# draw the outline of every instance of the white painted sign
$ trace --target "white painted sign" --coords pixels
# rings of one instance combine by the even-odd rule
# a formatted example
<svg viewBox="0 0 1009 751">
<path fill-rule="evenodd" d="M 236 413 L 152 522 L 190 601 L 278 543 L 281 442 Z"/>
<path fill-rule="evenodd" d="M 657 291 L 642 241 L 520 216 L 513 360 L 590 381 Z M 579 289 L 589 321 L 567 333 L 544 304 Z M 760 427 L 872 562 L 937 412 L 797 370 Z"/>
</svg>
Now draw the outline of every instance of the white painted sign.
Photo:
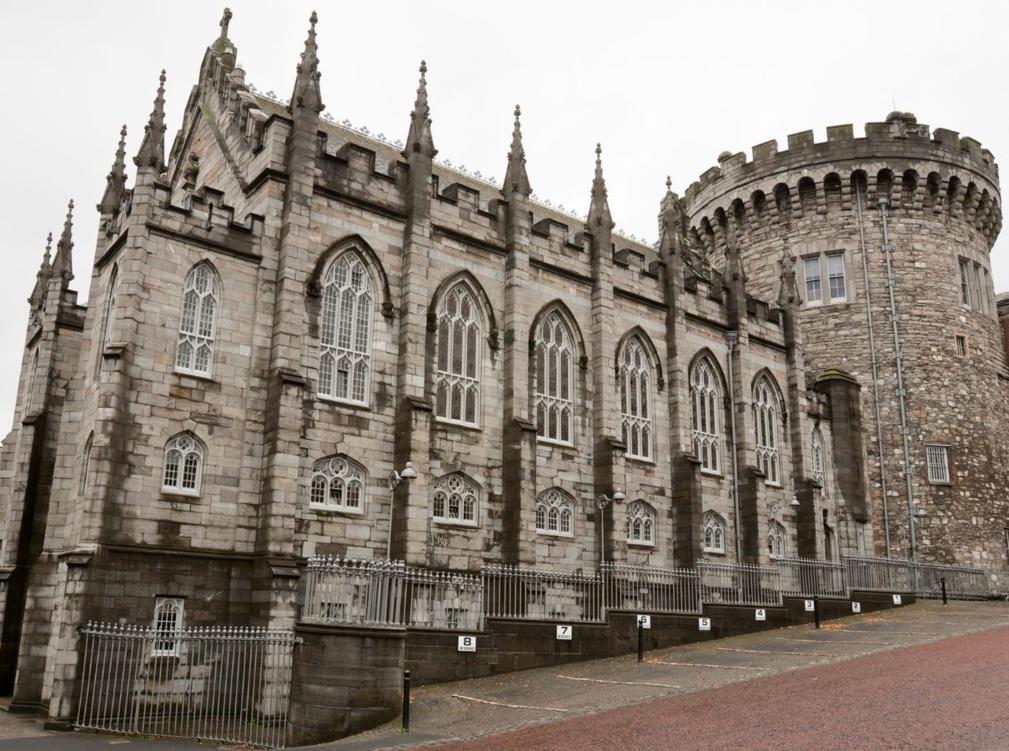
<svg viewBox="0 0 1009 751">
<path fill-rule="evenodd" d="M 651 624 L 650 615 L 637 615 L 637 624 L 640 628 L 645 629 L 651 629 Z"/>
<path fill-rule="evenodd" d="M 893 604 L 896 605 L 902 605 L 902 596 L 899 594 L 893 594 Z"/>
<path fill-rule="evenodd" d="M 860 613 L 861 611 L 861 607 L 860 602 L 852 602 L 852 612 L 855 613 Z"/>
<path fill-rule="evenodd" d="M 476 636 L 458 636 L 458 652 L 476 652 Z"/>
<path fill-rule="evenodd" d="M 567 625 L 557 625 L 556 630 L 556 640 L 572 640 L 573 630 L 571 626 Z"/>
<path fill-rule="evenodd" d="M 766 610 L 762 608 L 758 608 L 755 612 L 755 617 L 756 621 L 766 621 Z"/>
<path fill-rule="evenodd" d="M 702 617 L 698 621 L 698 627 L 700 631 L 711 631 L 711 623 L 710 618 Z"/>
<path fill-rule="evenodd" d="M 804 601 L 805 612 L 815 612 L 815 600 L 808 599 Z"/>
</svg>

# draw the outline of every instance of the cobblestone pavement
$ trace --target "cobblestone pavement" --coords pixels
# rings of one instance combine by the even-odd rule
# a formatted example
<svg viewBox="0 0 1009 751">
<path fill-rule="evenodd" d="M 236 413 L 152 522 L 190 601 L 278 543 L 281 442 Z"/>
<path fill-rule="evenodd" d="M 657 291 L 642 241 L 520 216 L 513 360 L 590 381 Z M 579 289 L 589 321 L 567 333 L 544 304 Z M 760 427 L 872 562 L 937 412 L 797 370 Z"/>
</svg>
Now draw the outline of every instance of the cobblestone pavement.
<svg viewBox="0 0 1009 751">
<path fill-rule="evenodd" d="M 677 701 L 703 701 L 703 691 L 718 688 L 720 724 L 728 717 L 744 723 L 739 732 L 758 728 L 753 704 L 776 693 L 763 687 L 756 697 L 726 692 L 746 689 L 739 684 L 806 668 L 836 664 L 862 657 L 933 643 L 966 634 L 990 631 L 1005 660 L 1009 663 L 1009 604 L 1002 602 L 967 603 L 923 601 L 903 608 L 826 622 L 819 631 L 807 625 L 649 652 L 641 665 L 633 655 L 414 689 L 411 707 L 411 733 L 401 734 L 398 720 L 362 734 L 311 748 L 335 751 L 373 751 L 436 746 L 476 739 L 468 748 L 523 748 L 529 751 L 566 748 L 610 748 L 627 745 L 626 722 L 617 720 L 621 708 L 658 717 L 661 698 L 680 697 Z M 41 720 L 0 712 L 0 749 L 38 749 L 48 751 L 122 747 L 154 751 L 217 748 L 221 746 L 45 730 Z M 602 745 L 593 746 L 584 738 L 565 730 L 569 746 L 546 740 L 550 727 L 574 717 L 593 722 L 590 735 Z M 818 670 L 785 677 L 806 679 L 805 687 L 792 690 L 815 695 L 820 701 L 817 714 L 833 712 L 824 693 L 817 691 Z M 934 672 L 946 658 L 941 644 L 914 662 L 926 661 Z M 519 735 L 492 740 L 487 737 L 540 726 L 538 740 Z M 947 748 L 1009 748 L 1005 745 L 952 745 Z M 889 717 L 896 706 L 879 706 L 878 718 Z M 881 748 L 943 748 L 929 745 L 875 746 Z M 695 716 L 698 708 L 686 712 L 661 712 L 665 715 Z M 777 748 L 800 748 L 804 745 L 789 745 L 777 737 Z M 760 681 L 760 686 L 785 686 L 781 681 Z M 757 743 L 723 747 L 759 748 Z M 691 747 L 689 736 L 676 747 Z M 809 738 L 809 747 L 827 748 Z M 646 743 L 647 747 L 662 748 L 663 744 Z M 696 747 L 717 748 L 713 743 Z"/>
</svg>

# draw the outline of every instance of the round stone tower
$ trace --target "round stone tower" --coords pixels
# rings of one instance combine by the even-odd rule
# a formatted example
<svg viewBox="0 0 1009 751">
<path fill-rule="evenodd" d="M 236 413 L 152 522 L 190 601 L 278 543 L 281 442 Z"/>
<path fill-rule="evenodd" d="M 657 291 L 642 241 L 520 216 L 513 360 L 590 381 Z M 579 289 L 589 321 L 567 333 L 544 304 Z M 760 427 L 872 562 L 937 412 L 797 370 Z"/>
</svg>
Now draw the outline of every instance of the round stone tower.
<svg viewBox="0 0 1009 751">
<path fill-rule="evenodd" d="M 848 372 L 861 384 L 861 407 L 868 466 L 838 466 L 837 472 L 867 472 L 871 520 L 871 539 L 866 553 L 1006 569 L 1009 520 L 1006 437 L 1009 426 L 1009 374 L 992 284 L 989 253 L 1002 225 L 998 170 L 991 153 L 974 140 L 945 129 L 931 130 L 908 113 L 894 112 L 882 123 L 867 123 L 865 138 L 855 138 L 850 124 L 827 128 L 827 143 L 815 143 L 811 130 L 788 137 L 788 150 L 779 152 L 774 140 L 754 147 L 751 163 L 743 154 L 726 154 L 685 195 L 692 244 L 718 269 L 724 262 L 727 232 L 737 236 L 750 295 L 778 300 L 783 264 L 793 263 L 802 312 L 801 323 L 808 383 L 830 367 Z"/>
</svg>

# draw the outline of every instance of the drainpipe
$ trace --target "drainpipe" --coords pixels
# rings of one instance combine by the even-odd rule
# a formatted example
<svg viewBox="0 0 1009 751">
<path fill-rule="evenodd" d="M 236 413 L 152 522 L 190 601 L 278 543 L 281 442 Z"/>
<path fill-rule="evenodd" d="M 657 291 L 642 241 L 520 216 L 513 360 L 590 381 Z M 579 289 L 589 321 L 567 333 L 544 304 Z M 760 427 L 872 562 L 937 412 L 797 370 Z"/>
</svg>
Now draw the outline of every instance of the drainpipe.
<svg viewBox="0 0 1009 751">
<path fill-rule="evenodd" d="M 898 330 L 890 247 L 888 237 L 887 210 L 889 198 L 881 195 L 878 199 L 878 205 L 882 222 L 883 242 L 887 272 L 887 286 L 889 293 L 890 316 L 891 318 L 897 381 L 897 392 L 899 404 L 900 430 L 902 437 L 904 460 L 903 472 L 905 476 L 910 539 L 910 560 L 916 561 L 916 548 L 915 529 L 912 515 L 913 493 L 909 444 L 905 402 L 905 393 L 902 370 L 902 355 Z"/>
<path fill-rule="evenodd" d="M 859 229 L 865 291 L 867 321 L 868 327 L 876 433 L 880 467 L 880 479 L 885 541 L 885 555 L 888 560 L 891 556 L 890 529 L 889 524 L 887 490 L 884 457 L 881 414 L 879 404 L 878 369 L 870 295 L 869 276 L 865 240 L 860 189 L 857 179 L 855 183 L 857 201 L 856 201 Z"/>
<path fill-rule="evenodd" d="M 738 455 L 736 425 L 736 415 L 734 393 L 733 360 L 734 348 L 738 340 L 738 331 L 726 331 L 725 336 L 728 354 L 727 361 L 727 368 L 729 384 L 729 400 L 732 453 L 733 497 L 735 520 L 735 536 L 736 564 L 742 564 L 741 526 L 739 495 Z"/>
</svg>

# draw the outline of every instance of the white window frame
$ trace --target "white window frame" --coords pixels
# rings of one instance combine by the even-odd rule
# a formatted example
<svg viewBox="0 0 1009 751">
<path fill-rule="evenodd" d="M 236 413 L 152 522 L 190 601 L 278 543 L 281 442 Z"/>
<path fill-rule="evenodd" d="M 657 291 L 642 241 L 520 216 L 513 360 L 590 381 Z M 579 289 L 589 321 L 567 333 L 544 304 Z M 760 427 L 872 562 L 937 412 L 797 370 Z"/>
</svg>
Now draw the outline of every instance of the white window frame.
<svg viewBox="0 0 1009 751">
<path fill-rule="evenodd" d="M 932 484 L 949 484 L 952 482 L 949 464 L 949 456 L 948 445 L 925 444 L 925 448 L 928 482 Z"/>
<path fill-rule="evenodd" d="M 635 336 L 626 342 L 621 353 L 619 369 L 622 427 L 622 436 L 625 447 L 625 455 L 630 458 L 654 462 L 651 381 L 652 363 L 642 342 L 639 337 Z"/>
<path fill-rule="evenodd" d="M 155 657 L 178 657 L 180 652 L 180 638 L 182 634 L 185 602 L 184 598 L 158 596 L 155 600 L 154 616 L 152 626 L 153 638 L 151 655 Z"/>
<path fill-rule="evenodd" d="M 479 428 L 481 405 L 482 321 L 476 297 L 465 283 L 459 282 L 446 293 L 440 301 L 437 318 L 435 391 L 435 416 L 438 421 Z"/>
<path fill-rule="evenodd" d="M 176 372 L 208 377 L 212 374 L 214 357 L 217 313 L 219 307 L 220 291 L 217 275 L 209 264 L 199 263 L 190 270 L 183 285 L 182 300 L 175 365 Z"/>
<path fill-rule="evenodd" d="M 803 270 L 805 293 L 805 302 L 807 306 L 815 306 L 823 304 L 823 290 L 821 266 L 819 256 L 803 259 Z"/>
<path fill-rule="evenodd" d="M 367 481 L 367 473 L 361 465 L 343 456 L 331 456 L 318 461 L 313 465 L 310 487 L 310 508 L 315 510 L 336 511 L 360 515 L 365 513 Z"/>
<path fill-rule="evenodd" d="M 563 318 L 555 311 L 551 311 L 536 329 L 534 398 L 538 440 L 543 442 L 572 445 L 574 440 L 574 352 L 571 333 Z"/>
<path fill-rule="evenodd" d="M 710 474 L 721 474 L 722 435 L 721 418 L 721 396 L 716 369 L 708 357 L 702 357 L 694 366 L 691 373 L 690 386 L 693 447 L 695 456 L 699 459 L 702 472 Z"/>
<path fill-rule="evenodd" d="M 535 531 L 540 534 L 562 537 L 574 537 L 574 502 L 568 494 L 556 488 L 552 488 L 543 492 L 537 497 Z"/>
<path fill-rule="evenodd" d="M 820 484 L 820 491 L 821 495 L 826 494 L 826 484 L 825 455 L 823 437 L 819 428 L 814 428 L 812 433 L 811 442 L 811 446 L 812 474 L 813 480 Z"/>
<path fill-rule="evenodd" d="M 808 307 L 847 302 L 849 298 L 848 293 L 845 252 L 836 252 L 822 253 L 802 258 L 802 266 L 804 297 L 804 303 Z"/>
<path fill-rule="evenodd" d="M 631 545 L 654 547 L 656 543 L 656 516 L 654 511 L 642 501 L 633 501 L 627 505 L 625 514 L 626 532 L 626 542 Z"/>
<path fill-rule="evenodd" d="M 777 395 L 777 391 L 766 376 L 761 376 L 754 385 L 753 396 L 753 407 L 756 462 L 758 468 L 764 473 L 766 485 L 781 486 L 780 451 L 779 401 Z"/>
<path fill-rule="evenodd" d="M 371 276 L 359 254 L 352 250 L 347 250 L 336 258 L 327 271 L 323 281 L 320 323 L 320 351 L 318 395 L 323 399 L 366 406 L 369 402 L 373 329 L 374 301 Z"/>
<path fill-rule="evenodd" d="M 787 533 L 783 525 L 779 522 L 773 519 L 768 521 L 767 530 L 768 552 L 771 559 L 783 558 L 787 556 Z"/>
<path fill-rule="evenodd" d="M 205 457 L 203 445 L 193 434 L 186 432 L 175 436 L 166 443 L 164 454 L 164 465 L 161 492 L 179 495 L 199 496 L 201 492 L 202 478 Z M 191 459 L 195 464 L 190 464 Z"/>
<path fill-rule="evenodd" d="M 726 524 L 723 518 L 713 511 L 706 511 L 702 517 L 702 532 L 703 552 L 724 554 L 726 551 Z"/>
<path fill-rule="evenodd" d="M 961 300 L 961 306 L 969 309 L 971 306 L 971 296 L 969 276 L 969 262 L 965 259 L 960 258 L 959 261 Z"/>
<path fill-rule="evenodd" d="M 480 489 L 476 484 L 460 473 L 455 473 L 439 478 L 434 484 L 432 490 L 432 518 L 439 523 L 475 527 L 479 524 L 480 498 Z"/>
<path fill-rule="evenodd" d="M 827 268 L 828 292 L 829 302 L 834 303 L 847 301 L 847 289 L 844 253 L 828 253 L 824 255 Z"/>
</svg>

